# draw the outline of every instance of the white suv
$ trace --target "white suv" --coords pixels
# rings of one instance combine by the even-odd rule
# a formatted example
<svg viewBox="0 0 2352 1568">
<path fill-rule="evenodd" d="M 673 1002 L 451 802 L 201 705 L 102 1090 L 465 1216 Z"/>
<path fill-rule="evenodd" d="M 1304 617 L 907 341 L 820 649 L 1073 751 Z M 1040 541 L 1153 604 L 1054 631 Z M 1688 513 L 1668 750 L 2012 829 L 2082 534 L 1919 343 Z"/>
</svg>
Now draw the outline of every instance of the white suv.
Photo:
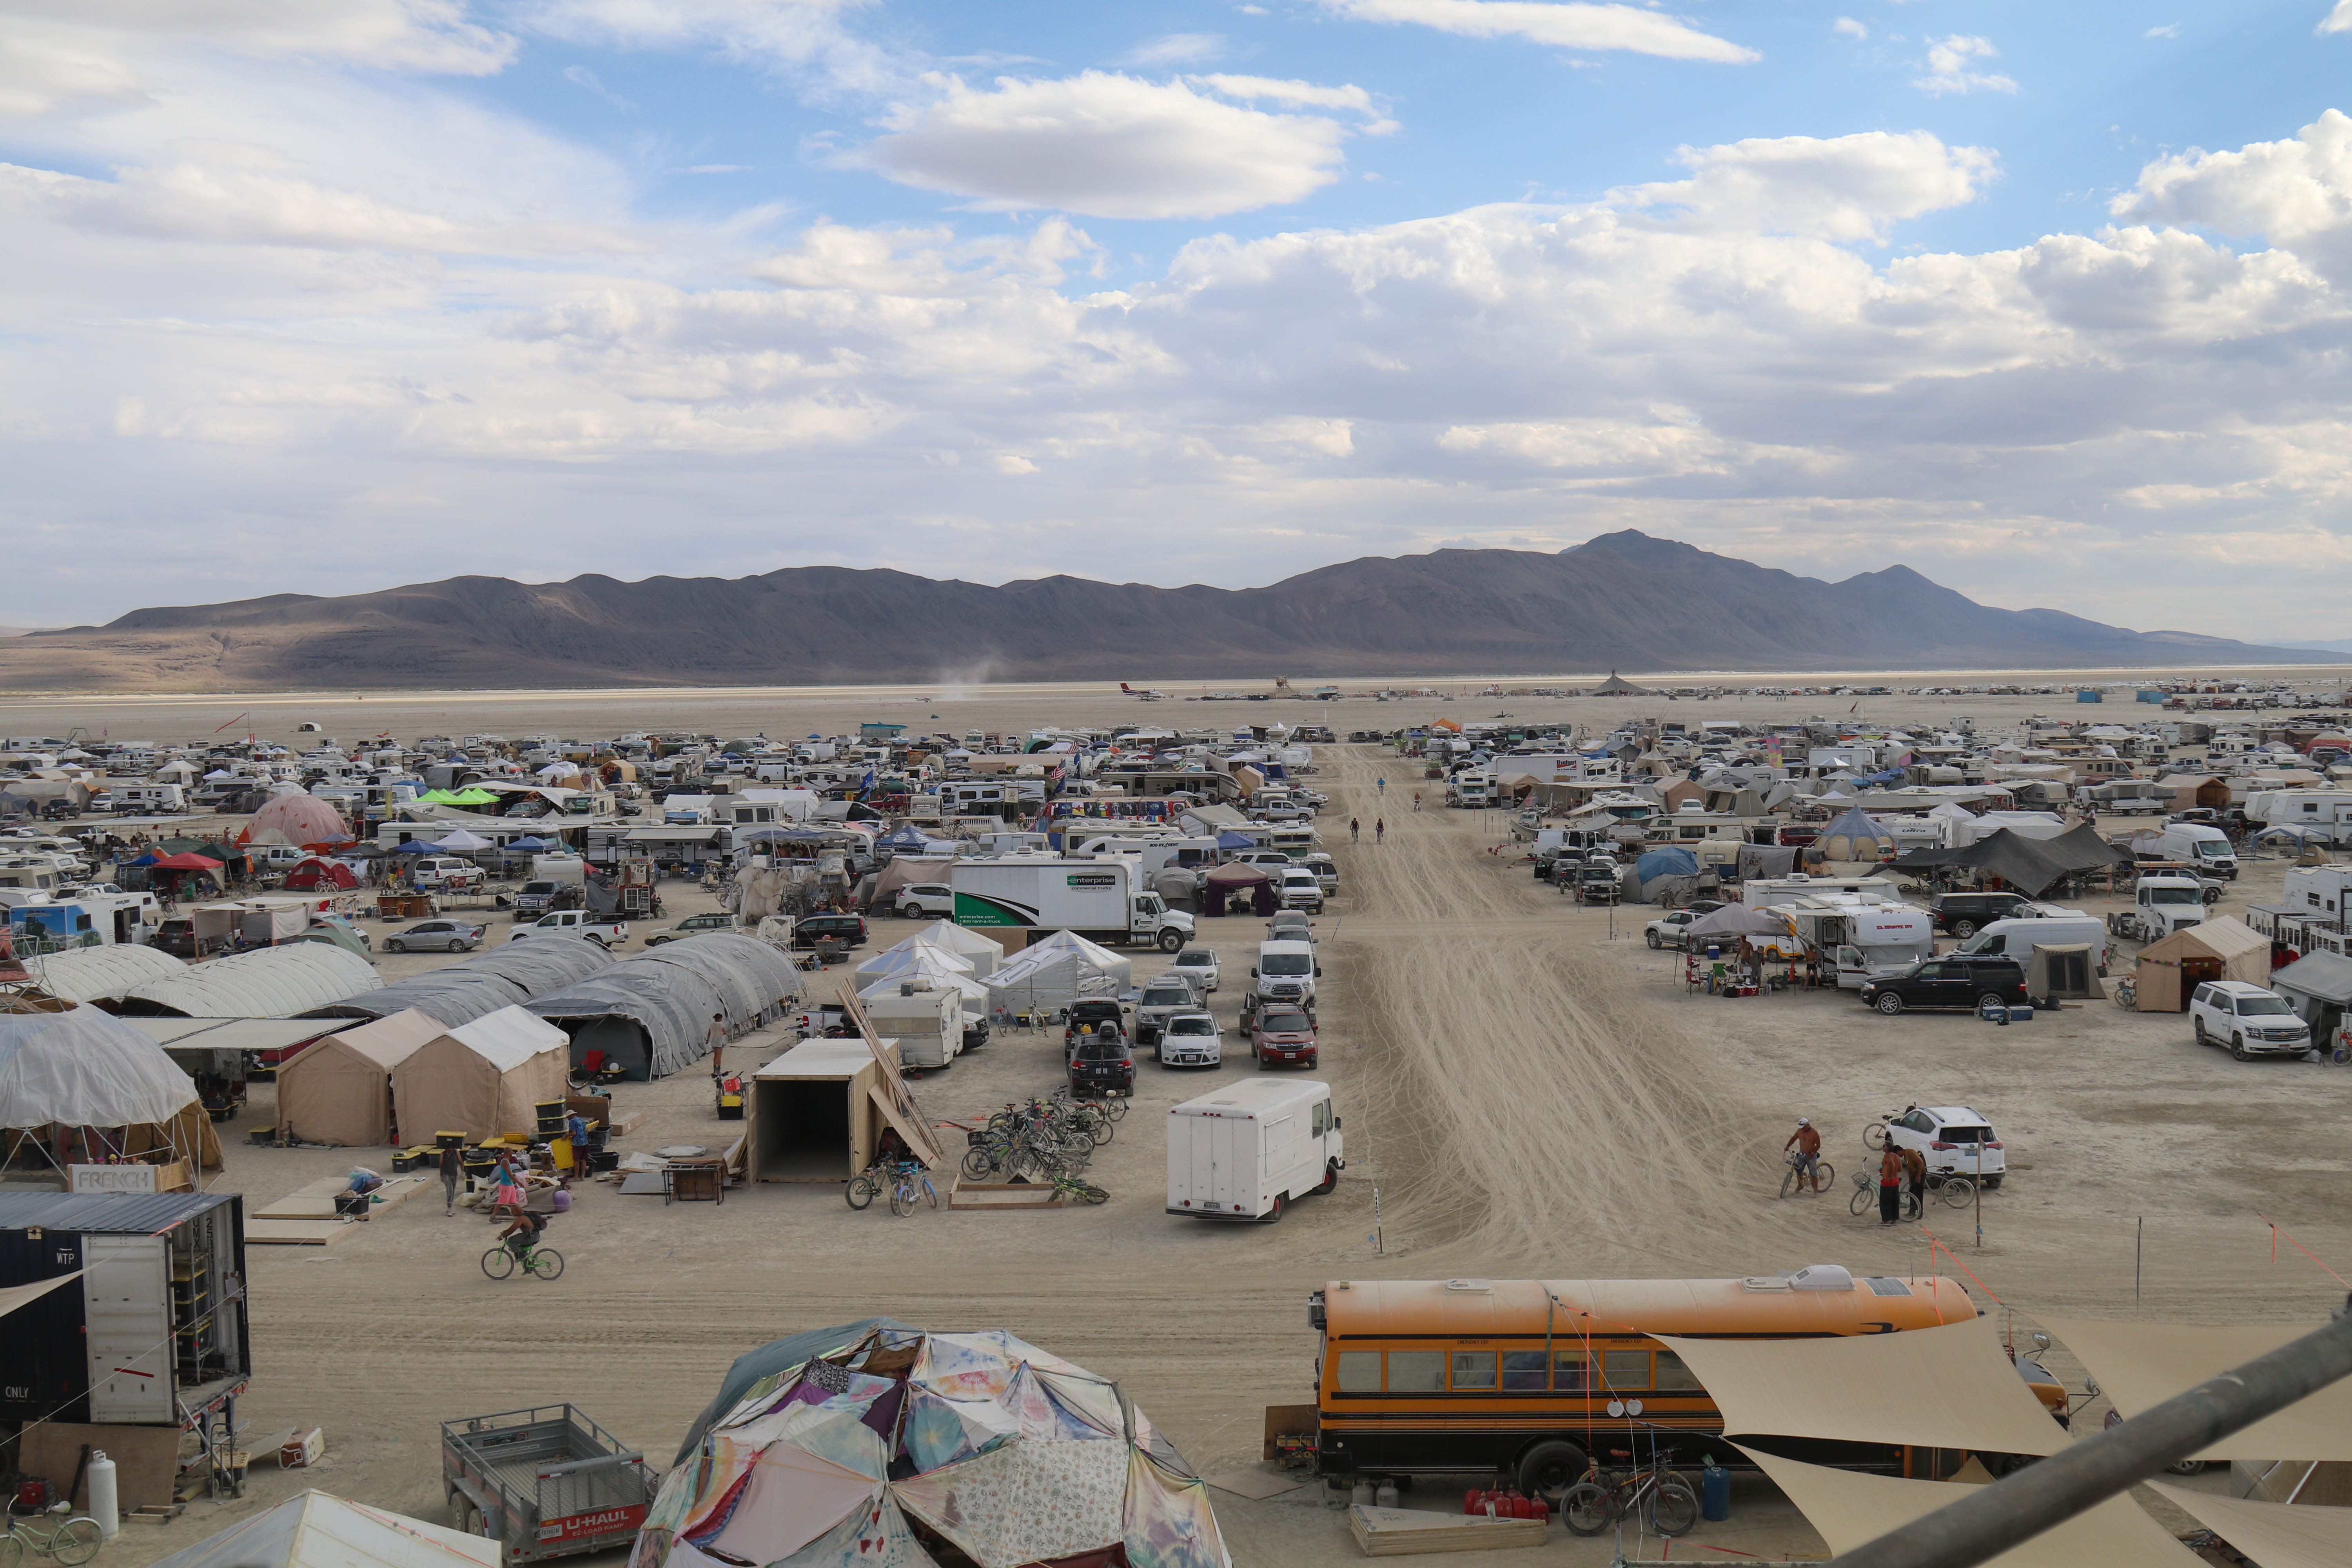
<svg viewBox="0 0 2352 1568">
<path fill-rule="evenodd" d="M 2005 1151 L 1986 1119 L 1969 1106 L 1953 1107 L 1915 1107 L 1885 1124 L 1885 1141 L 1921 1152 L 1928 1172 L 1975 1178 L 1981 1173 L 1985 1188 L 1999 1188 L 2005 1173 Z"/>
<path fill-rule="evenodd" d="M 953 918 L 954 898 L 951 887 L 946 884 L 908 884 L 895 890 L 891 895 L 895 910 L 903 919 Z"/>
<path fill-rule="evenodd" d="M 1320 883 L 1311 870 L 1302 867 L 1294 867 L 1278 874 L 1279 901 L 1283 908 L 1321 913 L 1324 902 L 1324 893 Z"/>
<path fill-rule="evenodd" d="M 2275 993 L 2242 981 L 2221 981 L 2201 984 L 2192 994 L 2189 1008 L 2193 1034 L 2198 1045 L 2228 1046 L 2233 1057 L 2242 1061 L 2260 1054 L 2304 1054 L 2314 1047 L 2308 1025 L 2295 1014 L 2288 1000 Z"/>
</svg>

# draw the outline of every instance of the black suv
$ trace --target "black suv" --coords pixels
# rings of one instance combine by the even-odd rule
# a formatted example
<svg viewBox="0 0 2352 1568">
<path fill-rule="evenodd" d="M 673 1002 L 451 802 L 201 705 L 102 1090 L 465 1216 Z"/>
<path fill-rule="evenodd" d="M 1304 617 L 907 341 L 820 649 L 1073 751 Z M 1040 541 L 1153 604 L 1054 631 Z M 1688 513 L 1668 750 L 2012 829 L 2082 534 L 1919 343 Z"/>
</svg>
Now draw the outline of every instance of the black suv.
<svg viewBox="0 0 2352 1568">
<path fill-rule="evenodd" d="M 1993 921 L 2032 914 L 2030 900 L 2012 892 L 1958 892 L 1935 895 L 1929 905 L 1936 931 L 1964 939 Z"/>
<path fill-rule="evenodd" d="M 850 948 L 861 947 L 867 939 L 867 924 L 861 916 L 843 914 L 824 914 L 806 917 L 797 921 L 793 931 L 792 946 L 799 950 L 813 949 L 818 941 L 826 939 L 838 940 Z"/>
<path fill-rule="evenodd" d="M 1933 958 L 1907 968 L 1882 974 L 1865 983 L 1859 994 L 1861 1001 L 1891 1016 L 1909 1007 L 1973 1009 L 1987 1004 L 2007 1006 L 2026 1004 L 2028 984 L 2022 966 L 2013 959 L 1986 956 Z"/>
</svg>

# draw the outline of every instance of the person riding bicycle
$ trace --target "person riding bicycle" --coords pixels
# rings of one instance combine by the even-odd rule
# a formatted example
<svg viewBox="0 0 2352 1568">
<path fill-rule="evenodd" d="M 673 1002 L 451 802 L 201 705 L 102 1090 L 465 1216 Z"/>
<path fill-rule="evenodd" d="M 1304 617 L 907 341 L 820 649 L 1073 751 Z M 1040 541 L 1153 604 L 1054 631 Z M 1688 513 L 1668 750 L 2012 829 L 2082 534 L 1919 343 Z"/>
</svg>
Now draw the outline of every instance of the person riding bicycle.
<svg viewBox="0 0 2352 1568">
<path fill-rule="evenodd" d="M 1375 837 L 1376 845 L 1384 841 L 1385 826 L 1384 818 L 1376 820 L 1375 828 Z"/>
<path fill-rule="evenodd" d="M 1817 1130 L 1812 1127 L 1809 1118 L 1801 1118 L 1795 1131 L 1784 1145 L 1784 1152 L 1793 1146 L 1798 1151 L 1799 1158 L 1796 1168 L 1800 1175 L 1810 1179 L 1811 1190 L 1819 1194 L 1822 1189 L 1819 1163 L 1821 1140 Z"/>
<path fill-rule="evenodd" d="M 499 1233 L 498 1239 L 505 1243 L 519 1263 L 523 1262 L 527 1255 L 544 1233 L 551 1216 L 527 1209 L 518 1211 L 509 1226 Z"/>
</svg>

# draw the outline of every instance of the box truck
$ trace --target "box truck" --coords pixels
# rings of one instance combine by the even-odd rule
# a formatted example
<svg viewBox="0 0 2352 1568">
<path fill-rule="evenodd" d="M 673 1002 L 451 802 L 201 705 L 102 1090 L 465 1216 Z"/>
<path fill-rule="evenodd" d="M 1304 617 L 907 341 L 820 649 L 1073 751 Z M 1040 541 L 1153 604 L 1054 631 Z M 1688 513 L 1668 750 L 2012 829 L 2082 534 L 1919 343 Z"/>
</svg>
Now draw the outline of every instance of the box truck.
<svg viewBox="0 0 2352 1568">
<path fill-rule="evenodd" d="M 1174 953 L 1193 939 L 1193 917 L 1170 909 L 1150 888 L 1139 861 L 1125 858 L 1077 858 L 1015 856 L 994 859 L 959 860 L 950 869 L 957 924 L 969 928 L 1022 927 L 1044 931 L 1070 931 L 1095 942 L 1148 942 Z"/>
<path fill-rule="evenodd" d="M 1220 1088 L 1171 1109 L 1167 1128 L 1168 1214 L 1276 1223 L 1297 1196 L 1331 1192 L 1344 1165 L 1339 1119 L 1333 1113 L 1329 1085 L 1311 1079 L 1248 1080 Z"/>
</svg>

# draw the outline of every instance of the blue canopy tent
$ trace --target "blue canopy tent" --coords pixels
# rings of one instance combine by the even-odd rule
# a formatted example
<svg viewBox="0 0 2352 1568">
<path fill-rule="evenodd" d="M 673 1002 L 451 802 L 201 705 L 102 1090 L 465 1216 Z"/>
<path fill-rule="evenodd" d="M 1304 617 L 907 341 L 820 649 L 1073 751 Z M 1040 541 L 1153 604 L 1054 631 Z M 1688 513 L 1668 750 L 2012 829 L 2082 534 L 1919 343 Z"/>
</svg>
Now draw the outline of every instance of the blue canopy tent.
<svg viewBox="0 0 2352 1568">
<path fill-rule="evenodd" d="M 1255 841 L 1245 836 L 1229 830 L 1219 833 L 1215 846 L 1221 850 L 1242 850 L 1256 847 Z"/>
<path fill-rule="evenodd" d="M 556 847 L 549 842 L 533 836 L 527 836 L 509 841 L 506 847 L 509 851 L 525 852 L 542 852 Z"/>
</svg>

